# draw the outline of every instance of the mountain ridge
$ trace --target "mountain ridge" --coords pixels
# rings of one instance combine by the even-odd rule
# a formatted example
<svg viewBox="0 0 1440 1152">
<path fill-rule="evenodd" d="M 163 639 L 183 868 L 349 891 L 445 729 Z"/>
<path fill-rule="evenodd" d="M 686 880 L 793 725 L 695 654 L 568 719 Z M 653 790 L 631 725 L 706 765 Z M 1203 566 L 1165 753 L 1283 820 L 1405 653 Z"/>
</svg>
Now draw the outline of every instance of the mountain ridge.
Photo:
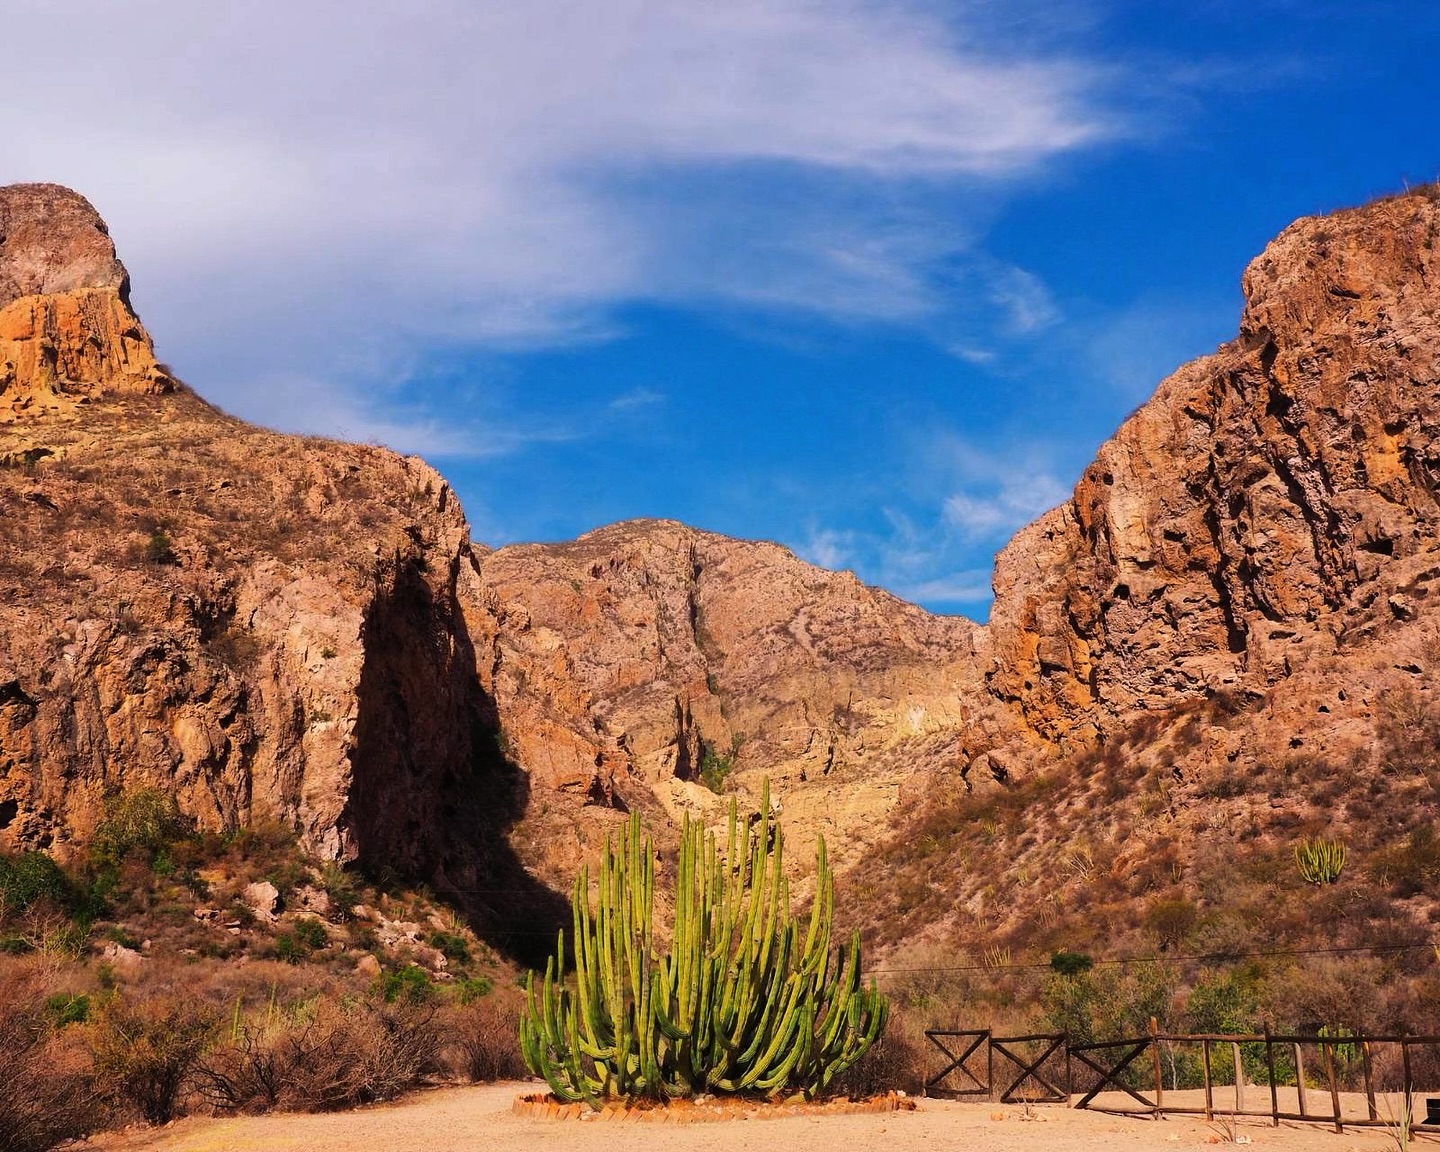
<svg viewBox="0 0 1440 1152">
<path fill-rule="evenodd" d="M 938 616 L 765 542 L 741 542 L 669 521 L 623 521 L 561 544 L 477 545 L 446 481 L 416 457 L 253 429 L 213 411 L 161 368 L 123 290 L 128 281 L 99 218 L 79 196 L 47 185 L 0 189 L 0 220 L 35 219 L 0 245 L 0 283 L 46 289 L 4 303 L 0 336 L 0 495 L 6 513 L 0 547 L 0 844 L 65 850 L 84 841 L 108 792 L 146 783 L 175 791 L 187 813 L 212 826 L 271 817 L 299 827 L 312 852 L 392 866 L 456 892 L 481 892 L 494 868 L 563 887 L 627 806 L 712 818 L 723 801 L 701 782 L 706 770 L 749 798 L 767 777 L 801 837 L 826 832 L 841 869 L 883 853 L 892 818 L 935 796 L 989 792 L 1134 743 L 1136 731 L 1159 724 L 1142 756 L 1193 782 L 1306 747 L 1337 755 L 1374 737 L 1384 693 L 1405 689 L 1426 700 L 1425 672 L 1440 644 L 1426 601 L 1440 563 L 1435 492 L 1440 471 L 1440 272 L 1434 242 L 1440 208 L 1434 188 L 1290 226 L 1248 267 L 1238 339 L 1176 371 L 1099 451 L 1067 502 L 1020 531 L 997 557 L 990 623 Z M 1250 727 L 1210 722 L 1181 750 L 1165 729 L 1241 700 Z"/>
</svg>

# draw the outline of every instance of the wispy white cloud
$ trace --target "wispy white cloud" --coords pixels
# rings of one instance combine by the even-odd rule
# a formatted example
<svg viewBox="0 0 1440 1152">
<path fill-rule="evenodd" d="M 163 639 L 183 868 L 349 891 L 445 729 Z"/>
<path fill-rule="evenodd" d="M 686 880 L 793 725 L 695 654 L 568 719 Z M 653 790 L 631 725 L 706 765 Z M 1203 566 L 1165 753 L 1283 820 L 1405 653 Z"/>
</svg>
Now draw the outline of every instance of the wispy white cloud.
<svg viewBox="0 0 1440 1152">
<path fill-rule="evenodd" d="M 636 387 L 609 401 L 608 407 L 611 411 L 620 412 L 653 407 L 664 404 L 667 398 L 664 393 L 644 387 Z"/>
<path fill-rule="evenodd" d="M 796 546 L 795 552 L 803 559 L 824 568 L 838 570 L 849 568 L 854 561 L 855 533 L 847 530 L 822 529 L 813 529 L 807 538 Z"/>
<path fill-rule="evenodd" d="M 904 599 L 933 606 L 972 606 L 986 602 L 991 598 L 990 570 L 977 568 L 963 570 L 920 582 L 898 586 L 893 590 Z"/>
<path fill-rule="evenodd" d="M 796 549 L 803 558 L 827 568 L 851 567 L 902 597 L 934 607 L 959 607 L 982 617 L 991 595 L 990 567 L 995 551 L 1019 529 L 1070 496 L 1071 486 L 1060 478 L 1061 469 L 1049 447 L 1041 443 L 982 446 L 950 430 L 939 428 L 911 434 L 904 453 L 913 469 L 902 485 L 910 497 L 904 507 L 894 504 L 883 509 L 882 524 L 867 530 L 814 527 Z"/>
<path fill-rule="evenodd" d="M 911 323 L 937 307 L 936 266 L 972 247 L 988 207 L 976 189 L 995 189 L 1054 157 L 1128 131 L 1109 105 L 1105 69 L 1055 49 L 1022 51 L 981 21 L 982 8 L 856 0 L 765 0 L 583 3 L 578 0 L 422 0 L 401 6 L 262 2 L 241 7 L 154 0 L 138 6 L 79 0 L 65 9 L 65 53 L 54 53 L 56 9 L 40 0 L 20 0 L 6 10 L 6 97 L 0 104 L 0 180 L 58 180 L 85 191 L 109 219 L 163 353 L 233 409 L 290 427 L 296 410 L 269 370 L 327 381 L 338 419 L 387 404 L 388 365 L 439 343 L 517 346 L 607 338 L 614 306 L 630 300 L 709 301 Z M 1017 333 L 1049 323 L 1054 304 L 1020 272 L 993 290 Z M 974 225 L 963 233 L 927 205 L 939 189 L 974 194 Z"/>
<path fill-rule="evenodd" d="M 1027 335 L 1051 326 L 1061 319 L 1060 311 L 1048 288 L 1036 275 L 1018 267 L 1008 267 L 993 278 L 990 292 L 991 300 L 1003 310 L 1009 330 L 1014 334 Z"/>
<path fill-rule="evenodd" d="M 997 462 L 993 474 L 974 480 L 970 489 L 951 493 L 943 503 L 942 517 L 945 524 L 966 539 L 992 539 L 999 535 L 1007 535 L 1063 501 L 1070 492 L 1054 475 L 1012 470 Z"/>
</svg>

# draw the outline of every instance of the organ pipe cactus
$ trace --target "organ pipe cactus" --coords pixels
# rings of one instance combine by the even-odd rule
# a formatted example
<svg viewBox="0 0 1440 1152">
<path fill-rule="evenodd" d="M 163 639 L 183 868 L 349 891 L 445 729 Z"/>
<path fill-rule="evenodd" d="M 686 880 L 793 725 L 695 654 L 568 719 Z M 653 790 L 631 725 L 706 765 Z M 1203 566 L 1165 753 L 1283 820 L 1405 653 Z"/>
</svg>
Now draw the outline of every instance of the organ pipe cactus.
<svg viewBox="0 0 1440 1152">
<path fill-rule="evenodd" d="M 1294 849 L 1298 868 L 1303 879 L 1312 884 L 1333 884 L 1338 881 L 1346 861 L 1346 848 L 1343 842 L 1332 840 L 1302 841 Z"/>
<path fill-rule="evenodd" d="M 672 1098 L 707 1093 L 771 1095 L 819 1095 L 881 1035 L 889 1005 L 873 984 L 862 985 L 859 933 L 832 951 L 833 882 L 823 840 L 818 841 L 815 893 L 807 925 L 793 916 L 783 866 L 783 836 L 771 816 L 767 783 L 757 821 L 741 820 L 731 801 L 724 843 L 687 816 L 682 828 L 668 947 L 662 947 L 654 924 L 655 870 L 653 847 L 633 813 L 618 843 L 607 839 L 592 909 L 588 870 L 581 870 L 572 894 L 573 975 L 567 976 L 565 932 L 539 983 L 530 974 L 520 1026 L 521 1049 L 528 1068 L 545 1079 L 559 1099 L 598 1106 L 606 1099 Z"/>
</svg>

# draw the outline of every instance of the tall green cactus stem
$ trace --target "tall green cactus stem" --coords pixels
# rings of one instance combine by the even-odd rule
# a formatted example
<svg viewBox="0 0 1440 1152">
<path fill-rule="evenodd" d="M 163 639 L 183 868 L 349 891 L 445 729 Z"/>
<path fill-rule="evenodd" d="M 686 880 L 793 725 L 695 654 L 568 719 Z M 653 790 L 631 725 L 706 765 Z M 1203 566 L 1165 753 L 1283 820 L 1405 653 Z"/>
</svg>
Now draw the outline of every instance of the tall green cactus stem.
<svg viewBox="0 0 1440 1152">
<path fill-rule="evenodd" d="M 889 1006 L 873 985 L 862 985 L 859 933 L 832 951 L 833 882 L 822 838 L 818 843 L 814 898 L 804 935 L 791 910 L 781 830 L 772 820 L 767 782 L 758 819 L 741 821 L 731 800 L 723 851 L 712 833 L 687 817 L 682 828 L 669 947 L 661 952 L 653 930 L 654 851 L 633 813 L 619 843 L 607 840 L 591 910 L 589 870 L 581 870 L 572 895 L 574 975 L 567 981 L 563 931 L 539 987 L 531 974 L 519 1032 L 527 1067 L 546 1079 L 557 1097 L 568 1102 L 689 1096 L 704 1092 L 819 1096 L 881 1035 Z"/>
<path fill-rule="evenodd" d="M 1347 853 L 1343 842 L 1328 840 L 1302 840 L 1294 849 L 1297 865 L 1303 879 L 1312 884 L 1333 884 L 1338 881 L 1345 865 Z"/>
</svg>

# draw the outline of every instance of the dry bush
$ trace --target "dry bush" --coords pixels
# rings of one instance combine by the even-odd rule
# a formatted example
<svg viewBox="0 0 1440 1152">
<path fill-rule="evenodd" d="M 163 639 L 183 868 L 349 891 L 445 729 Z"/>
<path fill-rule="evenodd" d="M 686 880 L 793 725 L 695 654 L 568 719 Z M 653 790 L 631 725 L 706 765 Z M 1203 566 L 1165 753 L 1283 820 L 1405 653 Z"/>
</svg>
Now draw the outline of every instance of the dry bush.
<svg viewBox="0 0 1440 1152">
<path fill-rule="evenodd" d="M 107 1006 L 96 1026 L 92 1038 L 95 1069 L 103 1091 L 120 1106 L 134 1110 L 152 1124 L 166 1123 L 175 1116 L 182 1092 L 198 1058 L 214 1033 L 216 1013 L 191 999 L 163 997 L 131 1005 L 117 998 Z"/>
<path fill-rule="evenodd" d="M 41 1152 L 89 1134 L 102 1124 L 105 1114 L 96 1095 L 85 1053 L 66 1036 L 56 1033 L 46 1021 L 40 984 L 23 973 L 8 972 L 0 984 L 0 1063 L 5 1083 L 0 1088 L 0 1152 Z"/>
<path fill-rule="evenodd" d="M 444 1021 L 449 1037 L 446 1062 L 451 1071 L 472 1082 L 480 1082 L 527 1078 L 530 1074 L 521 1056 L 518 1041 L 518 1012 L 487 997 L 471 1004 L 452 1008 Z"/>
<path fill-rule="evenodd" d="M 319 999 L 261 1023 L 243 1022 L 232 1028 L 229 1039 L 206 1053 L 198 1062 L 195 1078 L 196 1089 L 206 1102 L 220 1111 L 259 1112 L 271 1110 L 328 1111 L 393 1098 L 439 1069 L 441 1032 L 433 1005 L 365 1000 L 345 1004 Z"/>
<path fill-rule="evenodd" d="M 892 1017 L 880 1039 L 867 1050 L 856 1063 L 836 1077 L 829 1088 L 832 1095 L 863 1099 L 891 1091 L 902 1091 L 916 1096 L 923 1091 L 926 1073 L 923 1031 L 893 1012 Z"/>
</svg>

